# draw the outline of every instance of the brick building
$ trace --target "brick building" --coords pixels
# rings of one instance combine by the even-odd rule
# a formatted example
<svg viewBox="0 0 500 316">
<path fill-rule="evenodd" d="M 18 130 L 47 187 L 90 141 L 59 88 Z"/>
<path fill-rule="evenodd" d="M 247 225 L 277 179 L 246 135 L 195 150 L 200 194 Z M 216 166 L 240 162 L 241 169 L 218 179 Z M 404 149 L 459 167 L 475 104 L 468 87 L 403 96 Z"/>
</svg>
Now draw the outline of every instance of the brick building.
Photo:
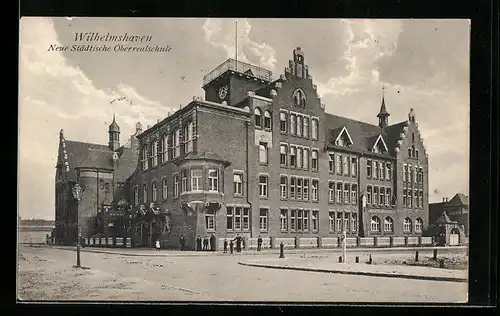
<svg viewBox="0 0 500 316">
<path fill-rule="evenodd" d="M 429 203 L 429 227 L 431 228 L 430 232 L 434 235 L 442 237 L 441 244 L 467 244 L 469 235 L 469 207 L 468 196 L 461 193 L 458 193 L 450 200 L 444 197 L 442 202 L 434 203 Z"/>
<path fill-rule="evenodd" d="M 62 129 L 60 132 L 55 181 L 55 244 L 72 245 L 77 241 L 77 224 L 79 225 L 81 236 L 86 237 L 98 234 L 111 235 L 122 235 L 127 222 L 123 220 L 123 213 L 128 209 L 126 180 L 133 172 L 137 165 L 137 150 L 138 146 L 136 136 L 143 130 L 138 123 L 136 133 L 130 137 L 130 141 L 126 145 L 120 146 L 120 129 L 114 117 L 108 131 L 109 139 L 108 145 L 96 144 L 66 140 Z M 81 201 L 77 203 L 72 194 L 72 187 L 78 182 L 83 189 Z"/>
<path fill-rule="evenodd" d="M 130 224 L 134 226 L 135 245 L 150 246 L 159 238 L 166 247 L 178 247 L 179 235 L 185 235 L 189 249 L 193 249 L 196 236 L 214 235 L 219 238 L 231 238 L 238 234 L 244 237 L 334 237 L 346 230 L 349 236 L 422 236 L 428 225 L 428 159 L 413 109 L 409 111 L 408 118 L 395 124 L 389 124 L 389 113 L 383 97 L 380 107 L 374 105 L 374 116 L 378 116 L 379 124 L 375 125 L 327 113 L 319 98 L 301 49 L 297 47 L 283 75 L 274 80 L 269 70 L 229 59 L 204 77 L 205 98 L 197 98 L 150 128 L 137 135 L 139 154 L 136 170 L 132 173 L 125 186 L 131 189 L 126 205 L 130 205 Z M 108 168 L 108 176 L 115 175 L 114 168 Z M 99 183 L 94 170 L 93 184 Z M 112 160 L 108 159 L 105 166 L 112 167 Z M 94 204 L 89 210 L 98 210 Z M 105 153 L 114 154 L 110 148 Z"/>
</svg>

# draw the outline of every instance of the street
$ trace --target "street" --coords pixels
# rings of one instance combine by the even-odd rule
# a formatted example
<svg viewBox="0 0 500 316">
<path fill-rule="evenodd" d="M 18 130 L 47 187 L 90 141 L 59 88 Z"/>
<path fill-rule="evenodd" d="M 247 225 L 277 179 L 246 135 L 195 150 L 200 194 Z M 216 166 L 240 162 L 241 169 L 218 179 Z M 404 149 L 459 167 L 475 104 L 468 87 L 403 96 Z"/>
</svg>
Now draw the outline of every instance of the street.
<svg viewBox="0 0 500 316">
<path fill-rule="evenodd" d="M 19 246 L 18 298 L 22 300 L 64 300 L 171 301 L 272 301 L 295 302 L 422 302 L 467 302 L 467 283 L 416 280 L 285 270 L 279 270 L 242 266 L 237 262 L 250 255 L 220 255 L 139 257 L 100 253 L 82 252 L 82 266 L 89 269 L 76 269 L 72 267 L 76 261 L 76 253 L 72 251 L 43 247 Z M 413 252 L 402 253 L 380 251 L 371 255 L 374 261 L 391 256 L 402 256 L 411 257 Z M 337 253 L 319 251 L 307 251 L 307 256 L 331 256 L 333 261 Z M 276 253 L 262 253 L 258 258 L 276 258 Z M 356 250 L 356 254 L 364 261 L 369 253 Z M 294 253 L 287 256 L 300 256 L 304 254 Z M 420 254 L 430 256 L 431 252 Z"/>
</svg>

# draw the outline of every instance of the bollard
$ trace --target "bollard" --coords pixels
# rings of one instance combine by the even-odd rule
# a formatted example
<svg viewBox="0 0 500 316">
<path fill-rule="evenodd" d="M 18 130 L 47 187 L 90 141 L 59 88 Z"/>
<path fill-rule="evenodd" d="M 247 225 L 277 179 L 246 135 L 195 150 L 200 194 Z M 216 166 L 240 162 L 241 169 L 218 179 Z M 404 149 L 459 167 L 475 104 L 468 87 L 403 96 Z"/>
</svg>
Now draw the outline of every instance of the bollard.
<svg viewBox="0 0 500 316">
<path fill-rule="evenodd" d="M 372 257 L 370 253 L 369 258 L 368 264 L 372 264 Z"/>
<path fill-rule="evenodd" d="M 279 258 L 284 258 L 284 245 L 282 241 L 280 244 L 280 254 Z"/>
<path fill-rule="evenodd" d="M 445 268 L 444 265 L 444 259 L 440 259 L 439 264 L 439 268 Z"/>
<path fill-rule="evenodd" d="M 418 262 L 419 260 L 419 251 L 417 250 L 415 254 L 415 262 Z"/>
<path fill-rule="evenodd" d="M 433 260 L 437 261 L 437 249 L 434 249 L 433 252 Z"/>
<path fill-rule="evenodd" d="M 359 256 L 356 256 L 355 258 L 355 262 L 358 263 L 359 263 Z"/>
<path fill-rule="evenodd" d="M 338 261 L 340 263 L 342 263 L 342 256 L 339 256 Z"/>
</svg>

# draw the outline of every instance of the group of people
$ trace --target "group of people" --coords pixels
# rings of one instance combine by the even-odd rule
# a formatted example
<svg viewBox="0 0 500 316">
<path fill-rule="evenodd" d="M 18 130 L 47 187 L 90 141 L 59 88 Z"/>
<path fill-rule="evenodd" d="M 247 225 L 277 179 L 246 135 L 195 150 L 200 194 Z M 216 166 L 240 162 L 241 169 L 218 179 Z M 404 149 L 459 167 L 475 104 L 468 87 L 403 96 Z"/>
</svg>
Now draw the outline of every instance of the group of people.
<svg viewBox="0 0 500 316">
<path fill-rule="evenodd" d="M 210 237 L 206 236 L 202 239 L 200 235 L 197 236 L 196 241 L 196 251 L 216 251 L 216 237 L 211 233 Z M 225 237 L 223 244 L 223 252 L 227 254 L 229 245 L 230 254 L 233 254 L 234 248 L 234 243 L 236 243 L 236 252 L 240 253 L 244 246 L 244 238 L 237 234 L 237 236 L 229 241 Z M 184 235 L 181 235 L 179 240 L 181 252 L 186 249 L 186 239 Z M 257 240 L 257 251 L 260 252 L 262 248 L 262 239 L 260 235 Z M 160 241 L 156 239 L 155 246 L 156 250 L 160 250 Z"/>
<path fill-rule="evenodd" d="M 206 236 L 202 239 L 200 235 L 197 236 L 196 241 L 196 251 L 215 251 L 216 249 L 216 238 L 213 233 L 212 235 L 211 233 L 210 237 Z"/>
</svg>

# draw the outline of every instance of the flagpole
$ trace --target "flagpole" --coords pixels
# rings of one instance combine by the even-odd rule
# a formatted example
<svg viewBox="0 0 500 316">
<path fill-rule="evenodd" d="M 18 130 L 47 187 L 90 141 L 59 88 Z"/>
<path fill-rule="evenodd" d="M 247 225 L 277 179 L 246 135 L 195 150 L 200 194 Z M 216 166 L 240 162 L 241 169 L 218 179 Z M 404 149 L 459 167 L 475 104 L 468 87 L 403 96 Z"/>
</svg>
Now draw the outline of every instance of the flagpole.
<svg viewBox="0 0 500 316">
<path fill-rule="evenodd" d="M 238 32 L 237 24 L 237 20 L 235 23 L 235 53 L 236 67 L 235 67 L 237 72 L 238 70 L 238 52 L 237 35 L 237 30 Z"/>
</svg>

